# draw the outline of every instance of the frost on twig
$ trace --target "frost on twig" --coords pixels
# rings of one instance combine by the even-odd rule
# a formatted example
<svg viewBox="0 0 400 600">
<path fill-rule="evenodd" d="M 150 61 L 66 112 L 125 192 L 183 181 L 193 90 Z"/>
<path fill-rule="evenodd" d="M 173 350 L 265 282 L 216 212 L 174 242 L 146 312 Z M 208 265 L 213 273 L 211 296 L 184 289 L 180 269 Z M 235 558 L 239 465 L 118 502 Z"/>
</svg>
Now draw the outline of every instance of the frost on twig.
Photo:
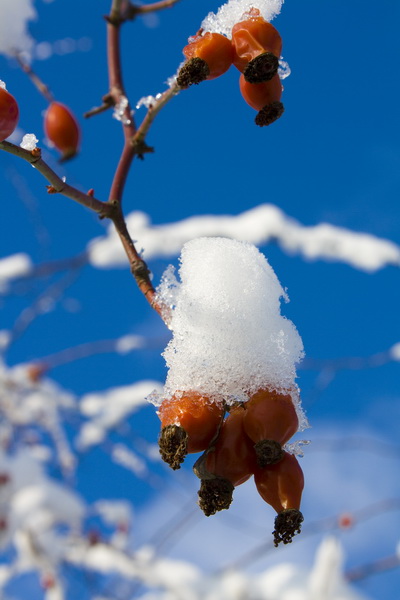
<svg viewBox="0 0 400 600">
<path fill-rule="evenodd" d="M 114 108 L 113 117 L 124 125 L 130 125 L 132 121 L 131 120 L 126 113 L 129 103 L 127 96 L 122 95 L 119 101 Z"/>
</svg>

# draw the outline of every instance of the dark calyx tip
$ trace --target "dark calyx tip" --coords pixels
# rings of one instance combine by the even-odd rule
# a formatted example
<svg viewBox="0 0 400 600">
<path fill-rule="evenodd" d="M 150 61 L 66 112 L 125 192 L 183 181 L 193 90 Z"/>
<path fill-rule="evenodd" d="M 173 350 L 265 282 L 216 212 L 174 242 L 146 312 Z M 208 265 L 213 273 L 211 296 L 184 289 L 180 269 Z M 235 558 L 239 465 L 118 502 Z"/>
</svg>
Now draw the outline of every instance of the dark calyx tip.
<svg viewBox="0 0 400 600">
<path fill-rule="evenodd" d="M 172 424 L 163 428 L 160 434 L 158 442 L 159 446 L 159 450 L 162 458 L 171 468 L 175 470 L 180 468 L 180 464 L 183 462 L 187 452 L 188 436 L 185 430 L 179 425 Z"/>
<path fill-rule="evenodd" d="M 256 451 L 257 463 L 262 468 L 268 465 L 272 465 L 280 461 L 284 457 L 284 452 L 280 443 L 274 440 L 265 439 L 258 442 L 254 445 L 255 453 Z"/>
<path fill-rule="evenodd" d="M 181 68 L 178 74 L 177 79 L 177 84 L 182 88 L 187 88 L 194 84 L 198 84 L 205 80 L 208 76 L 210 72 L 209 68 L 205 60 L 198 57 L 193 57 L 186 62 Z"/>
<path fill-rule="evenodd" d="M 206 516 L 212 515 L 221 510 L 228 509 L 232 501 L 234 487 L 232 483 L 228 480 L 217 476 L 215 479 L 202 480 L 200 489 L 198 493 L 199 497 L 199 505 Z"/>
<path fill-rule="evenodd" d="M 252 59 L 247 65 L 243 72 L 245 80 L 252 84 L 260 83 L 271 80 L 277 72 L 279 65 L 279 59 L 271 52 L 265 52 Z"/>
<path fill-rule="evenodd" d="M 301 532 L 301 524 L 304 519 L 302 513 L 297 509 L 286 509 L 277 515 L 275 519 L 275 530 L 273 531 L 275 548 L 282 542 L 285 544 L 291 543 L 293 538 L 296 534 Z"/>
<path fill-rule="evenodd" d="M 284 111 L 284 106 L 280 101 L 276 101 L 266 106 L 260 110 L 255 119 L 255 124 L 261 127 L 269 125 L 275 121 L 280 118 Z"/>
</svg>

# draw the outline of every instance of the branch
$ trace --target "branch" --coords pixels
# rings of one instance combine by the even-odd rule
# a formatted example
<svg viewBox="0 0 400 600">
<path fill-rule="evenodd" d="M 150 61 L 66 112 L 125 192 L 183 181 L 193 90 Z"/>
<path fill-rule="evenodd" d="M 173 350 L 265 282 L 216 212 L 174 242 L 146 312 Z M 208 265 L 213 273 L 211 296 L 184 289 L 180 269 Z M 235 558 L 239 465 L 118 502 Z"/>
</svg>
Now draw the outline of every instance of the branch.
<svg viewBox="0 0 400 600">
<path fill-rule="evenodd" d="M 0 142 L 0 149 L 21 158 L 29 163 L 45 177 L 49 183 L 48 193 L 59 193 L 69 198 L 91 210 L 98 213 L 102 217 L 107 217 L 109 211 L 107 204 L 97 199 L 90 195 L 84 193 L 69 185 L 53 171 L 50 167 L 41 157 L 41 152 L 39 148 L 32 151 L 27 150 L 6 141 Z"/>
<path fill-rule="evenodd" d="M 348 571 L 345 575 L 346 579 L 351 582 L 358 581 L 367 577 L 371 575 L 388 571 L 400 567 L 400 557 L 395 554 L 390 556 L 379 559 L 375 561 L 352 569 Z"/>
<path fill-rule="evenodd" d="M 31 80 L 34 85 L 37 89 L 45 98 L 50 104 L 54 101 L 54 97 L 48 86 L 46 85 L 32 69 L 30 65 L 26 63 L 18 52 L 15 52 L 14 56 L 22 70 L 26 73 Z"/>
<path fill-rule="evenodd" d="M 137 6 L 130 3 L 124 14 L 124 19 L 129 20 L 134 19 L 136 16 L 165 9 L 170 8 L 179 2 L 181 0 L 159 0 L 161 1 L 150 3 L 152 4 L 141 6 Z"/>
<path fill-rule="evenodd" d="M 182 88 L 175 82 L 174 82 L 169 89 L 159 96 L 159 98 L 155 100 L 154 104 L 150 105 L 147 113 L 135 135 L 133 137 L 131 142 L 133 146 L 137 148 L 143 146 L 145 138 L 156 116 L 169 101 L 180 92 Z"/>
</svg>

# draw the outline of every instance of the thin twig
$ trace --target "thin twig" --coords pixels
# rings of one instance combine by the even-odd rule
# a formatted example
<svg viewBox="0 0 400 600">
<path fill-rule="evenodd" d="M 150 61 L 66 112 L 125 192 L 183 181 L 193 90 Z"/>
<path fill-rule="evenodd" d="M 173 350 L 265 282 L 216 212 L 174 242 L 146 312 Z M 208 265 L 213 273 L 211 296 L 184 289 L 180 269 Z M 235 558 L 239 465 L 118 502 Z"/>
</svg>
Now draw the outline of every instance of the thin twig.
<svg viewBox="0 0 400 600">
<path fill-rule="evenodd" d="M 150 272 L 145 262 L 140 256 L 128 231 L 122 209 L 123 193 L 132 162 L 136 154 L 141 154 L 137 146 L 130 141 L 137 134 L 130 104 L 126 97 L 122 74 L 120 51 L 120 27 L 121 23 L 120 16 L 121 3 L 113 0 L 111 11 L 107 23 L 108 70 L 109 76 L 110 95 L 113 99 L 116 107 L 121 106 L 121 102 L 125 102 L 121 112 L 120 119 L 122 124 L 124 136 L 124 145 L 112 183 L 110 191 L 108 204 L 114 208 L 110 216 L 129 260 L 130 268 L 139 288 L 154 309 L 161 315 L 162 310 L 156 301 L 156 293 L 150 279 Z"/>
<path fill-rule="evenodd" d="M 37 89 L 45 98 L 50 104 L 54 101 L 54 97 L 48 86 L 46 85 L 32 69 L 30 65 L 25 62 L 22 58 L 21 54 L 16 51 L 14 55 L 16 60 L 21 68 L 28 76 L 34 85 Z"/>
<path fill-rule="evenodd" d="M 270 552 L 276 552 L 273 542 L 269 540 L 262 542 L 250 550 L 242 554 L 238 559 L 234 560 L 223 567 L 215 571 L 214 575 L 219 575 L 227 571 L 241 569 L 265 557 Z M 375 502 L 360 509 L 352 511 L 351 515 L 355 523 L 359 523 L 363 521 L 368 520 L 386 512 L 395 511 L 400 510 L 400 498 L 390 498 L 384 500 Z M 297 541 L 299 543 L 309 536 L 341 529 L 340 519 L 340 515 L 326 517 L 309 523 L 304 526 L 301 535 Z"/>
<path fill-rule="evenodd" d="M 144 119 L 136 133 L 132 139 L 132 145 L 139 146 L 144 143 L 145 138 L 156 116 L 167 103 L 180 92 L 182 88 L 175 82 L 150 106 Z"/>
<path fill-rule="evenodd" d="M 124 18 L 129 20 L 134 18 L 139 15 L 146 14 L 153 12 L 159 11 L 165 9 L 170 8 L 179 2 L 181 0 L 161 0 L 147 5 L 139 6 L 130 3 L 124 14 Z"/>
<path fill-rule="evenodd" d="M 400 567 L 400 557 L 395 554 L 390 556 L 382 558 L 370 563 L 356 567 L 350 570 L 345 573 L 345 577 L 347 580 L 352 582 L 361 580 L 366 578 L 372 575 L 388 571 Z"/>
<path fill-rule="evenodd" d="M 48 312 L 50 305 L 57 302 L 62 296 L 65 290 L 72 285 L 79 275 L 79 268 L 68 271 L 62 278 L 56 282 L 51 284 L 43 293 L 39 295 L 32 305 L 24 309 L 19 316 L 10 332 L 10 337 L 6 347 L 7 351 L 13 343 L 22 336 L 36 318 L 40 315 Z"/>
<path fill-rule="evenodd" d="M 48 193 L 59 193 L 98 213 L 101 217 L 107 217 L 111 210 L 107 204 L 97 199 L 90 195 L 84 193 L 69 185 L 53 171 L 47 163 L 41 158 L 41 154 L 39 148 L 31 152 L 6 141 L 0 143 L 0 149 L 1 149 L 20 158 L 28 162 L 46 178 L 50 185 L 48 188 Z"/>
</svg>

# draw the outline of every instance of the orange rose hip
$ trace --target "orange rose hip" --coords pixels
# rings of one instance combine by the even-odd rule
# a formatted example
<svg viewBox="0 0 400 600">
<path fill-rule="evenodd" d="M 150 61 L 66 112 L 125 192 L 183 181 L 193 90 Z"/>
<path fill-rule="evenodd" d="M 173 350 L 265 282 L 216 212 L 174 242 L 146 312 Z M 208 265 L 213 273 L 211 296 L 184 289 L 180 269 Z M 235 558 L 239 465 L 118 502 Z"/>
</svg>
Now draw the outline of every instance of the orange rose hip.
<svg viewBox="0 0 400 600">
<path fill-rule="evenodd" d="M 220 403 L 215 402 L 195 391 L 187 391 L 185 392 L 176 392 L 171 399 L 164 400 L 158 412 L 162 428 L 159 440 L 160 453 L 164 461 L 168 463 L 173 469 L 178 469 L 188 453 L 200 452 L 206 449 L 217 431 L 223 417 L 223 408 Z"/>
<path fill-rule="evenodd" d="M 77 154 L 80 138 L 80 130 L 76 119 L 68 107 L 61 103 L 57 102 L 52 102 L 49 106 L 45 114 L 44 121 L 44 129 L 47 137 L 62 154 L 60 161 L 62 162 L 68 160 Z"/>
<path fill-rule="evenodd" d="M 284 451 L 284 457 L 278 463 L 262 468 L 255 469 L 254 478 L 257 489 L 262 498 L 278 513 L 275 519 L 274 542 L 276 547 L 281 541 L 285 544 L 290 543 L 296 533 L 300 533 L 303 516 L 300 510 L 301 497 L 304 486 L 304 476 L 301 468 L 295 456 Z"/>
<path fill-rule="evenodd" d="M 205 80 L 211 80 L 220 76 L 226 72 L 232 64 L 233 56 L 233 50 L 231 41 L 221 34 L 208 32 L 203 35 L 197 35 L 194 40 L 184 47 L 183 52 L 187 60 L 178 73 L 177 82 L 181 87 L 186 88 L 193 84 L 197 84 Z"/>
<path fill-rule="evenodd" d="M 282 50 L 282 39 L 277 29 L 262 17 L 257 9 L 252 9 L 251 16 L 247 19 L 235 24 L 232 30 L 232 43 L 234 51 L 233 63 L 244 76 L 246 80 L 252 83 L 259 83 L 270 80 L 277 72 L 279 64 L 279 60 Z"/>
<path fill-rule="evenodd" d="M 245 405 L 245 412 L 243 420 L 243 428 L 250 439 L 254 442 L 258 465 L 262 467 L 275 463 L 282 459 L 284 454 L 282 448 L 297 431 L 299 425 L 297 413 L 290 394 L 281 394 L 274 390 L 262 389 L 253 395 Z"/>
</svg>

